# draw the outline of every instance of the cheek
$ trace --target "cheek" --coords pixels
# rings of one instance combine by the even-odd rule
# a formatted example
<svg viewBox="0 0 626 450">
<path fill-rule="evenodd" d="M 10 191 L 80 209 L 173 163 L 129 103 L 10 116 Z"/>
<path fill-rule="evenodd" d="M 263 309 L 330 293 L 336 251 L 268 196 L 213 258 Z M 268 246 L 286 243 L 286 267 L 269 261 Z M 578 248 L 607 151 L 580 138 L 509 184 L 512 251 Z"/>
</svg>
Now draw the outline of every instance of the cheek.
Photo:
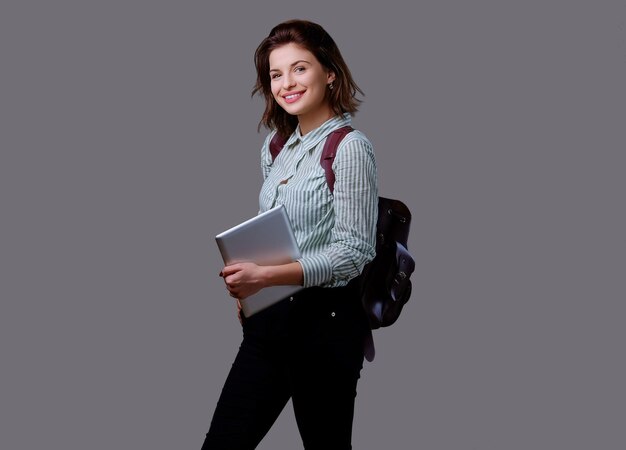
<svg viewBox="0 0 626 450">
<path fill-rule="evenodd" d="M 281 87 L 280 86 L 278 83 L 272 82 L 270 86 L 271 88 L 272 95 L 276 98 L 280 92 Z"/>
</svg>

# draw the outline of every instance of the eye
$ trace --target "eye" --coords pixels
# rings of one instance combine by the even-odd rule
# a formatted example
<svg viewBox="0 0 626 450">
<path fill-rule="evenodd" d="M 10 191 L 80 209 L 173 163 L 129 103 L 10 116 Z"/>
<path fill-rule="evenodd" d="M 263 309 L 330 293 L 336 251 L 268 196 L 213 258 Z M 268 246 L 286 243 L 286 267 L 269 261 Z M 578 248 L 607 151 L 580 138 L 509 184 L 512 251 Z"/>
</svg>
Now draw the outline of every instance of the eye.
<svg viewBox="0 0 626 450">
<path fill-rule="evenodd" d="M 271 80 L 276 79 L 280 77 L 280 74 L 278 73 L 274 73 L 270 74 L 270 76 Z"/>
<path fill-rule="evenodd" d="M 294 72 L 301 72 L 305 71 L 305 68 L 302 66 L 298 66 L 294 68 Z"/>
</svg>

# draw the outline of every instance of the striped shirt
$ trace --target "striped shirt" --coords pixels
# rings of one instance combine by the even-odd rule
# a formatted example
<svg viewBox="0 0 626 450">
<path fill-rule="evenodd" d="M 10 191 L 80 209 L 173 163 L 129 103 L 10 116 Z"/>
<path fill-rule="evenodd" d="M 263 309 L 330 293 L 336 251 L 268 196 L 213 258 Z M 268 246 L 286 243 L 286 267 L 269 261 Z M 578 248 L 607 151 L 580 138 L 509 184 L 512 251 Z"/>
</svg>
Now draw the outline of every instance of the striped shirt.
<svg viewBox="0 0 626 450">
<path fill-rule="evenodd" d="M 364 134 L 356 130 L 346 135 L 338 146 L 332 169 L 335 175 L 334 193 L 330 192 L 320 160 L 326 138 L 334 130 L 351 124 L 350 114 L 344 114 L 330 119 L 303 137 L 297 127 L 274 162 L 269 151 L 269 144 L 275 132 L 271 132 L 265 140 L 261 154 L 261 164 L 264 180 L 259 197 L 260 213 L 280 204 L 284 205 L 289 216 L 302 256 L 298 261 L 303 269 L 304 287 L 316 286 L 337 287 L 346 285 L 349 280 L 360 274 L 365 264 L 375 257 L 375 240 L 378 200 L 378 191 L 375 158 L 371 144 Z"/>
</svg>

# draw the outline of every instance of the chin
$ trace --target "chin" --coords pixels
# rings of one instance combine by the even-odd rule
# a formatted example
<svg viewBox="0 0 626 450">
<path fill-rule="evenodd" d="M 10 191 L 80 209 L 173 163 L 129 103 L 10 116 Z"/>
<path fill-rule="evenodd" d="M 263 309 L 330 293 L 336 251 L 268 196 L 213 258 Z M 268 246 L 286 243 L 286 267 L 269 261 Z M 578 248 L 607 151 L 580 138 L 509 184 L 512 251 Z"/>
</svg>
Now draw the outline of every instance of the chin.
<svg viewBox="0 0 626 450">
<path fill-rule="evenodd" d="M 302 112 L 301 108 L 297 107 L 294 107 L 294 105 L 281 105 L 281 106 L 288 114 L 296 116 L 300 115 Z"/>
</svg>

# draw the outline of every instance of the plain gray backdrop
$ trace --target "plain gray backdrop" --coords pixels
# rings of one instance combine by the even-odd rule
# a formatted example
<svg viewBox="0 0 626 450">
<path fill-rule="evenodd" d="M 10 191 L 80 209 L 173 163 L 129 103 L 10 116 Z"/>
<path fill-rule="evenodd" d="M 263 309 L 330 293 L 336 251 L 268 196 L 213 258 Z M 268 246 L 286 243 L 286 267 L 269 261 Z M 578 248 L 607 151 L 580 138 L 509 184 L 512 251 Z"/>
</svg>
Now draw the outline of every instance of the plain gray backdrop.
<svg viewBox="0 0 626 450">
<path fill-rule="evenodd" d="M 266 131 L 256 132 L 263 104 L 249 95 L 254 81 L 253 51 L 274 25 L 288 18 L 304 18 L 321 23 L 337 42 L 366 98 L 353 123 L 375 144 L 381 195 L 403 199 L 414 213 L 409 248 L 417 258 L 413 295 L 396 326 L 375 332 L 377 359 L 365 365 L 359 387 L 354 428 L 354 449 L 497 450 L 626 449 L 625 283 L 626 3 L 615 1 L 445 1 L 358 3 L 319 1 L 214 2 L 156 1 L 7 1 L 0 6 L 0 194 L 1 198 L 0 277 L 0 448 L 8 450 L 57 449 L 199 449 L 242 335 L 232 300 L 225 294 L 213 235 L 256 213 L 261 176 L 258 154 Z M 289 404 L 259 449 L 294 449 L 302 446 Z"/>
</svg>

